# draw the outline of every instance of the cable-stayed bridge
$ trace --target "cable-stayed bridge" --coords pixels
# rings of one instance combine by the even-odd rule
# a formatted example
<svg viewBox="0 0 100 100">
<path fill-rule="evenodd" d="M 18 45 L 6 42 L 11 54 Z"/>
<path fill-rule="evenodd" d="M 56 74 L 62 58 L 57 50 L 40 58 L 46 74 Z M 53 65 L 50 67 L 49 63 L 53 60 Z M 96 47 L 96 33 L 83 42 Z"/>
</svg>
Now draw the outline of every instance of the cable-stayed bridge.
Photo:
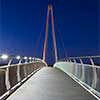
<svg viewBox="0 0 100 100">
<path fill-rule="evenodd" d="M 44 44 L 43 57 L 42 59 L 38 58 L 30 57 L 12 56 L 6 55 L 1 55 L 0 58 L 3 61 L 8 61 L 8 64 L 4 66 L 0 66 L 0 99 L 3 100 L 7 99 L 8 100 L 95 100 L 100 99 L 100 66 L 99 64 L 100 60 L 100 56 L 92 56 L 72 57 L 67 57 L 61 60 L 58 59 L 57 52 L 56 39 L 54 27 L 54 23 L 53 10 L 52 5 L 49 5 L 48 7 L 46 23 L 46 31 Z M 52 29 L 52 34 L 54 49 L 55 60 L 55 64 L 52 66 L 48 66 L 46 62 L 46 54 L 48 37 L 48 33 L 49 17 L 51 17 Z M 12 64 L 13 60 L 17 60 L 17 64 Z"/>
</svg>

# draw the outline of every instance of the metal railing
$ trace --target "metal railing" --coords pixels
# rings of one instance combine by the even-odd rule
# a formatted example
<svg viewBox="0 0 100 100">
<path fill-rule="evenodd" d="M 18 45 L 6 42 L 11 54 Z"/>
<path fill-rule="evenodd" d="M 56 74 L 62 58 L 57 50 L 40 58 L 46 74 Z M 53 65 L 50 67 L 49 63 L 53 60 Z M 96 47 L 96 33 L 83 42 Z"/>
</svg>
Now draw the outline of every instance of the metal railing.
<svg viewBox="0 0 100 100">
<path fill-rule="evenodd" d="M 2 100 L 6 98 L 17 88 L 32 75 L 38 70 L 42 67 L 46 66 L 46 63 L 40 59 L 39 58 L 35 58 L 29 57 L 30 58 L 26 57 L 22 57 L 18 56 L 17 57 L 4 55 L 1 55 L 0 58 L 2 60 L 8 60 L 8 64 L 3 66 L 0 66 L 0 100 L 2 99 Z M 17 59 L 18 61 L 18 63 L 16 64 L 12 64 L 13 60 L 13 59 Z M 24 59 L 24 63 L 23 61 Z"/>
<path fill-rule="evenodd" d="M 60 61 L 57 62 L 57 64 L 56 62 L 54 66 L 59 68 L 63 70 L 64 71 L 76 81 L 84 87 L 97 98 L 99 98 L 100 100 L 100 56 L 85 56 L 81 57 L 69 57 Z"/>
</svg>

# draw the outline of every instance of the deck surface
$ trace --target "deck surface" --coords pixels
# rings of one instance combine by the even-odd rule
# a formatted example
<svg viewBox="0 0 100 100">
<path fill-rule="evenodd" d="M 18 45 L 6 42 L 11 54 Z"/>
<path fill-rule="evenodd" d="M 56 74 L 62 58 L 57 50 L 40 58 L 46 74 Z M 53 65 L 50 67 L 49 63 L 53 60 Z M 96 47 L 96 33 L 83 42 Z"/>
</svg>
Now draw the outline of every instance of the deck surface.
<svg viewBox="0 0 100 100">
<path fill-rule="evenodd" d="M 98 100 L 96 99 L 89 93 L 84 89 L 77 83 L 74 81 L 66 74 L 60 70 L 55 68 L 48 67 L 44 67 L 46 68 L 43 68 L 35 74 L 28 80 L 19 88 L 6 100 Z"/>
</svg>

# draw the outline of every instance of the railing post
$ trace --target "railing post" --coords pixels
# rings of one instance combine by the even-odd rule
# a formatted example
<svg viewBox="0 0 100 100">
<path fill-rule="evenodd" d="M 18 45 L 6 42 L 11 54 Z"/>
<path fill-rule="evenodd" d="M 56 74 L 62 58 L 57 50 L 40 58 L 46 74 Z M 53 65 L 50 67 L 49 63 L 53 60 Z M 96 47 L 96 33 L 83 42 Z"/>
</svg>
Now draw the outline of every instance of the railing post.
<svg viewBox="0 0 100 100">
<path fill-rule="evenodd" d="M 65 62 L 67 62 L 67 59 L 65 59 Z"/>
<path fill-rule="evenodd" d="M 32 59 L 30 59 L 29 63 L 32 63 Z"/>
<path fill-rule="evenodd" d="M 73 59 L 74 60 L 75 70 L 75 76 L 77 76 L 77 68 L 76 61 L 77 60 Z"/>
<path fill-rule="evenodd" d="M 70 62 L 72 62 L 70 58 L 69 61 Z"/>
<path fill-rule="evenodd" d="M 79 58 L 80 60 L 80 62 L 82 66 L 82 75 L 81 80 L 84 81 L 85 79 L 85 71 L 83 62 L 81 58 Z"/>
<path fill-rule="evenodd" d="M 66 62 L 68 62 L 68 59 L 66 59 Z"/>
<path fill-rule="evenodd" d="M 35 58 L 32 58 L 32 64 L 35 60 Z"/>
<path fill-rule="evenodd" d="M 97 80 L 97 74 L 95 65 L 92 58 L 90 56 L 90 60 L 93 68 L 93 74 L 92 87 L 95 88 L 96 88 Z"/>
<path fill-rule="evenodd" d="M 28 58 L 26 57 L 24 57 L 25 61 L 24 69 L 24 73 L 25 77 L 27 76 L 26 69 L 26 65 L 28 62 Z"/>
<path fill-rule="evenodd" d="M 18 64 L 17 71 L 17 81 L 20 82 L 21 81 L 20 74 L 20 66 L 22 59 L 20 59 Z"/>
<path fill-rule="evenodd" d="M 28 61 L 26 58 L 25 63 L 25 64 L 29 62 Z"/>
<path fill-rule="evenodd" d="M 9 68 L 11 64 L 12 60 L 13 59 L 10 59 L 7 66 L 5 73 L 5 81 L 6 89 L 9 90 L 11 88 L 9 78 Z"/>
<path fill-rule="evenodd" d="M 67 62 L 70 62 L 69 58 L 68 60 L 67 58 Z"/>
</svg>

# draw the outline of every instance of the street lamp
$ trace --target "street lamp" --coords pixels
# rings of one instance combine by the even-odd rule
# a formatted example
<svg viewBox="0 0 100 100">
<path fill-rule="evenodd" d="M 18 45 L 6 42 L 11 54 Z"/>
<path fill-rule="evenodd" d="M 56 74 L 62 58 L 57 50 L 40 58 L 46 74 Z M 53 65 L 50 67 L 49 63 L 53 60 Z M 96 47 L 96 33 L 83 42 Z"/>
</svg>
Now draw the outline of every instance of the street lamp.
<svg viewBox="0 0 100 100">
<path fill-rule="evenodd" d="M 6 54 L 3 54 L 1 57 L 1 59 L 6 60 L 10 57 Z"/>
<path fill-rule="evenodd" d="M 32 62 L 32 57 L 29 57 L 30 63 Z"/>
<path fill-rule="evenodd" d="M 33 57 L 29 57 L 29 60 L 33 59 L 31 58 Z"/>
<path fill-rule="evenodd" d="M 11 86 L 10 87 L 9 74 L 9 65 L 10 65 L 12 60 L 11 59 L 8 63 L 8 65 L 5 72 L 5 83 L 7 90 L 9 90 Z M 6 60 L 10 57 L 6 54 L 2 54 L 4 55 L 1 55 L 1 59 Z"/>
<path fill-rule="evenodd" d="M 16 56 L 16 58 L 18 61 L 21 57 L 20 56 Z"/>
<path fill-rule="evenodd" d="M 27 63 L 27 57 L 26 56 L 24 57 L 25 63 Z"/>
<path fill-rule="evenodd" d="M 24 59 L 26 60 L 27 58 L 25 55 Z"/>
</svg>

